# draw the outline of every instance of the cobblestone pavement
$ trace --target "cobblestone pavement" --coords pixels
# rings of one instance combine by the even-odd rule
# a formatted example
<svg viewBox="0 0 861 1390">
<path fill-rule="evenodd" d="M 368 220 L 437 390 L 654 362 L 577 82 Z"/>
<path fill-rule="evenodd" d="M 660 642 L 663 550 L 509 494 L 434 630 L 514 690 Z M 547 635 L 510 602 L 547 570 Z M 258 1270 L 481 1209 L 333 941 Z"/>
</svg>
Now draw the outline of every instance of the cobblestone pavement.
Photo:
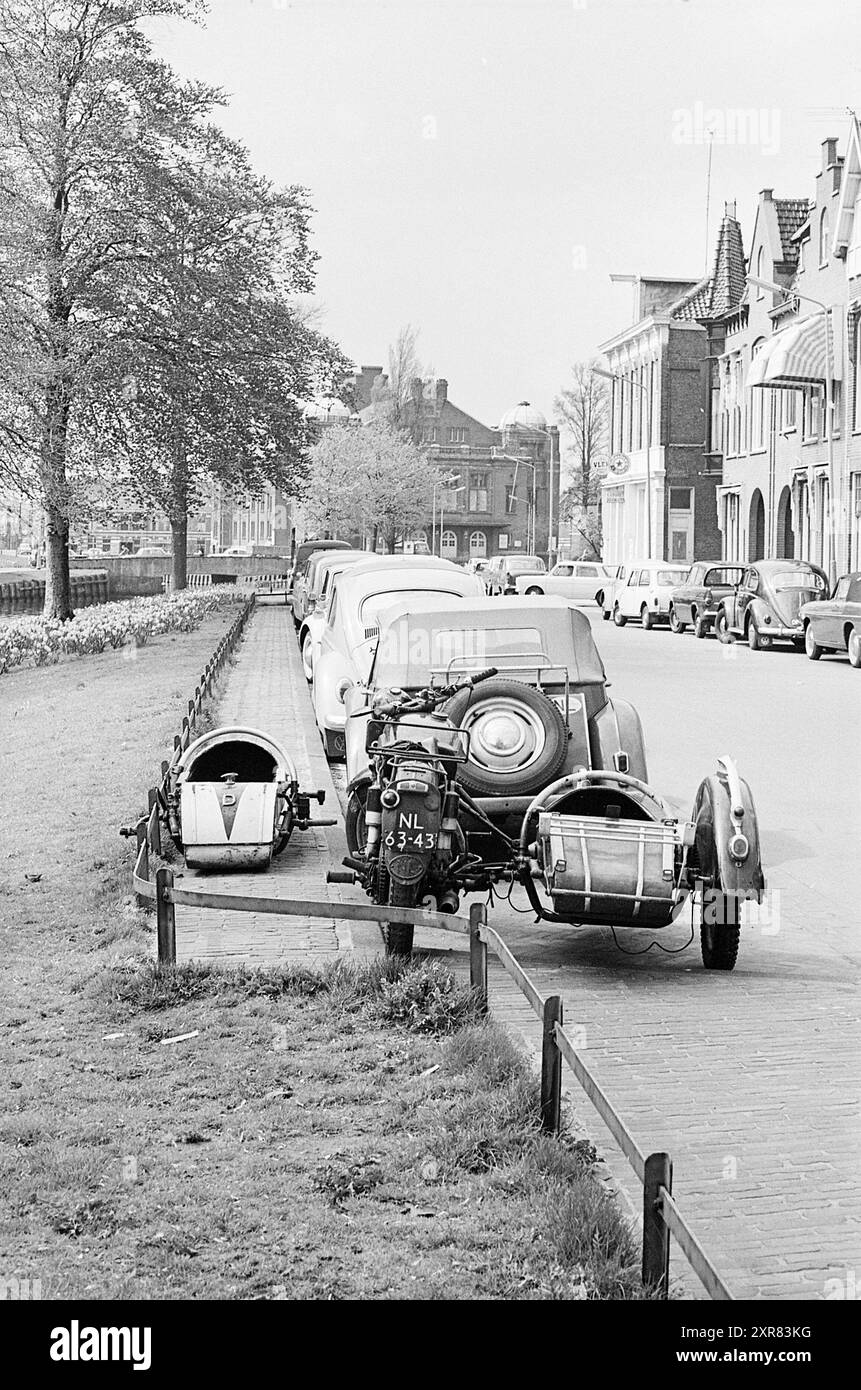
<svg viewBox="0 0 861 1390">
<path fill-rule="evenodd" d="M 313 724 L 290 612 L 283 604 L 259 604 L 229 675 L 219 709 L 219 724 L 244 724 L 259 728 L 281 741 L 296 762 L 302 789 L 328 788 L 324 807 L 312 806 L 312 815 L 325 818 L 340 814 Z M 246 912 L 219 912 L 178 905 L 176 911 L 177 959 L 259 964 L 298 959 L 310 964 L 333 957 L 340 950 L 352 950 L 354 940 L 348 924 L 335 918 L 284 917 Z M 230 892 L 253 896 L 281 896 L 292 902 L 307 900 L 342 902 L 341 889 L 326 884 L 326 872 L 334 857 L 324 830 L 295 831 L 285 849 L 266 872 L 216 874 L 185 870 L 183 881 L 216 892 Z"/>
</svg>

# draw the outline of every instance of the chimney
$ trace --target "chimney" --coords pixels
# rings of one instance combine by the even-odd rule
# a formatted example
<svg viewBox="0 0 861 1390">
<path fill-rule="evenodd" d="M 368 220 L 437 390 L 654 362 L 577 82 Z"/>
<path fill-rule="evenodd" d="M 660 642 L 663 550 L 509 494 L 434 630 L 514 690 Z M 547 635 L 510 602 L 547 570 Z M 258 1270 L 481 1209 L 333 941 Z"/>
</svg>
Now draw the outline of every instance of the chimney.
<svg viewBox="0 0 861 1390">
<path fill-rule="evenodd" d="M 767 188 L 760 191 L 760 196 L 763 202 L 773 202 L 773 188 Z"/>
<path fill-rule="evenodd" d="M 423 383 L 421 377 L 413 377 L 410 381 L 410 393 L 413 400 L 417 405 L 421 401 L 423 393 Z"/>
<path fill-rule="evenodd" d="M 447 395 L 448 383 L 446 379 L 439 378 L 436 382 L 436 404 L 438 410 L 447 402 Z"/>
<path fill-rule="evenodd" d="M 825 139 L 822 143 L 822 167 L 824 171 L 830 168 L 836 161 L 837 139 L 833 137 Z"/>
<path fill-rule="evenodd" d="M 725 202 L 725 208 L 724 217 L 733 220 L 737 220 L 736 207 L 736 201 L 734 200 L 729 202 Z"/>
</svg>

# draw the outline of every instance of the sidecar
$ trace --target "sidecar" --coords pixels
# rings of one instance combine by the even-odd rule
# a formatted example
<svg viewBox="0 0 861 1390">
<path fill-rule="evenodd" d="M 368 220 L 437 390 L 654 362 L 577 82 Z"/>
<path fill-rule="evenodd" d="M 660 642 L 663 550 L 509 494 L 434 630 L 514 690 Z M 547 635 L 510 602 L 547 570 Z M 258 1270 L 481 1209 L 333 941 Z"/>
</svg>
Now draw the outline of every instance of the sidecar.
<svg viewBox="0 0 861 1390">
<path fill-rule="evenodd" d="M 300 793 L 298 773 L 292 758 L 275 739 L 256 729 L 240 726 L 224 726 L 206 733 L 189 745 L 168 777 L 167 822 L 175 843 L 183 852 L 187 867 L 199 869 L 241 869 L 265 868 L 286 845 L 294 828 L 330 823 L 310 821 L 310 801 L 324 802 L 325 792 Z"/>
</svg>

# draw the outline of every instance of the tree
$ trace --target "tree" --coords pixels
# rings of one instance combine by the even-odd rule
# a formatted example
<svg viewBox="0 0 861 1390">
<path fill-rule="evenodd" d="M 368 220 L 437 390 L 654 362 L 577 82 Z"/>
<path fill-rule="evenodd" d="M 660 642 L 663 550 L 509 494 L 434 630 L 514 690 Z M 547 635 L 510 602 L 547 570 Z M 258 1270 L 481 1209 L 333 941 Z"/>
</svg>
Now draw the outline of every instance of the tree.
<svg viewBox="0 0 861 1390">
<path fill-rule="evenodd" d="M 576 363 L 572 369 L 572 384 L 562 390 L 554 403 L 561 428 L 567 433 L 571 441 L 567 454 L 571 469 L 572 478 L 560 501 L 560 512 L 563 520 L 569 521 L 594 554 L 599 555 L 601 548 L 600 477 L 596 470 L 596 464 L 608 446 L 609 404 L 606 380 L 595 374 L 593 362 Z"/>
<path fill-rule="evenodd" d="M 174 156 L 170 178 L 146 231 L 150 250 L 145 289 L 130 318 L 126 367 L 131 388 L 120 407 L 102 412 L 101 427 L 112 432 L 126 464 L 126 490 L 138 500 L 162 509 L 172 527 L 174 587 L 185 587 L 188 513 L 205 499 L 214 480 L 231 494 L 257 493 L 267 481 L 295 494 L 304 474 L 306 449 L 313 441 L 313 429 L 303 414 L 301 402 L 327 386 L 349 365 L 332 343 L 316 332 L 296 297 L 312 289 L 315 257 L 309 245 L 307 196 L 302 188 L 275 189 L 252 172 L 246 151 L 213 126 L 196 123 L 187 131 L 185 147 Z"/>
<path fill-rule="evenodd" d="M 0 439 L 2 472 L 42 502 L 46 518 L 47 550 L 46 612 L 64 619 L 71 616 L 68 553 L 69 524 L 75 509 L 77 485 L 94 484 L 110 466 L 109 450 L 89 426 L 89 411 L 102 383 L 111 377 L 111 359 L 135 293 L 136 275 L 147 255 L 141 240 L 142 205 L 158 196 L 165 151 L 181 140 L 188 122 L 217 96 L 199 84 L 179 84 L 167 67 L 155 59 L 138 23 L 143 16 L 199 17 L 203 8 L 197 0 L 0 0 L 0 359 L 4 368 L 4 422 Z"/>
<path fill-rule="evenodd" d="M 386 420 L 378 417 L 361 426 L 330 426 L 310 454 L 304 506 L 308 525 L 322 531 L 370 531 L 373 549 L 380 535 L 391 552 L 399 539 L 405 540 L 431 514 L 434 482 L 438 480 L 438 470 L 428 462 L 424 453 Z"/>
</svg>

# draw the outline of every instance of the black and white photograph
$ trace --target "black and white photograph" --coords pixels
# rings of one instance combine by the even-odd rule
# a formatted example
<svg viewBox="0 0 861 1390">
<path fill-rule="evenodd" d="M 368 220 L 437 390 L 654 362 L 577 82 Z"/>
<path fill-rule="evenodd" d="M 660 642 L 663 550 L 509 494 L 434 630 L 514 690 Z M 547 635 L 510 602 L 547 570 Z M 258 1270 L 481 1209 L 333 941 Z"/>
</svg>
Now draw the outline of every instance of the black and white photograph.
<svg viewBox="0 0 861 1390">
<path fill-rule="evenodd" d="M 567 1317 L 641 1370 L 700 1363 L 824 1366 L 847 1319 L 822 1306 L 861 1298 L 861 999 L 861 11 L 841 0 L 0 0 L 0 1299 L 42 1329 L 20 1343 L 29 1366 L 54 1374 L 164 1370 L 176 1330 L 219 1303 L 224 1332 L 176 1355 L 217 1357 L 218 1336 L 304 1324 L 274 1303 L 486 1304 L 585 1302 Z"/>
</svg>

